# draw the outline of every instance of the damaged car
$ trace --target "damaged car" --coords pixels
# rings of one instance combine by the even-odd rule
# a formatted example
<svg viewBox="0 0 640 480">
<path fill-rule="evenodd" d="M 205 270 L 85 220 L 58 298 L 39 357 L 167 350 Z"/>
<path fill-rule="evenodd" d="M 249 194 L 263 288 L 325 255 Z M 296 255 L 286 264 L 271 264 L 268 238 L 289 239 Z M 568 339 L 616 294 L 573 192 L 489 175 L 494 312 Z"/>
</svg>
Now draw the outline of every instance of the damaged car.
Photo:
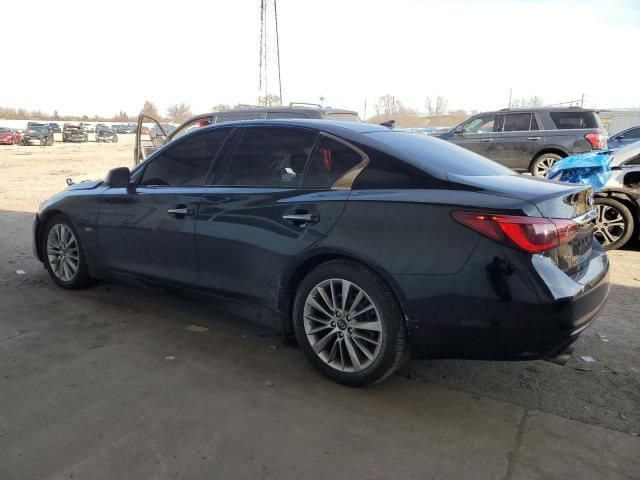
<svg viewBox="0 0 640 480">
<path fill-rule="evenodd" d="M 81 143 L 88 142 L 88 137 L 87 133 L 80 124 L 65 123 L 63 126 L 62 136 L 63 138 L 63 142 L 72 142 Z"/>
<path fill-rule="evenodd" d="M 611 170 L 609 179 L 595 197 L 595 205 L 598 213 L 596 224 L 595 236 L 608 251 L 621 248 L 634 239 L 640 239 L 640 142 L 636 142 L 611 152 L 610 166 Z"/>
<path fill-rule="evenodd" d="M 50 146 L 54 144 L 54 135 L 47 124 L 38 124 L 30 123 L 27 127 L 22 139 L 22 143 L 25 145 L 35 145 Z"/>
<path fill-rule="evenodd" d="M 97 126 L 95 134 L 96 142 L 103 142 L 118 143 L 118 136 L 114 130 L 106 126 Z"/>
<path fill-rule="evenodd" d="M 164 145 L 137 166 L 114 168 L 102 180 L 77 183 L 43 203 L 33 222 L 33 250 L 55 284 L 66 289 L 84 288 L 101 278 L 130 278 L 213 295 L 221 305 L 281 331 L 284 337 L 295 338 L 305 356 L 324 375 L 345 385 L 362 386 L 385 380 L 410 357 L 517 360 L 566 358 L 571 345 L 594 320 L 609 296 L 608 259 L 601 245 L 593 238 L 595 213 L 591 187 L 553 182 L 519 174 L 477 154 L 438 139 L 364 123 L 292 119 L 233 121 L 197 128 Z"/>
</svg>

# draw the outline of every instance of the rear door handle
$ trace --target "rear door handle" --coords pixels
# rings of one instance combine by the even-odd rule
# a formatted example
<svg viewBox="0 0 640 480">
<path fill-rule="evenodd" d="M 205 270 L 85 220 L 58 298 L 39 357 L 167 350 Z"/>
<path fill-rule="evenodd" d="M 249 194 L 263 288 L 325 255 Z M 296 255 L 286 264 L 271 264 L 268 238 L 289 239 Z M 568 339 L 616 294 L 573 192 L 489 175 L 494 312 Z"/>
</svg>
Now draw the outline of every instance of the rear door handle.
<svg viewBox="0 0 640 480">
<path fill-rule="evenodd" d="M 539 140 L 542 138 L 540 137 L 528 137 L 527 139 L 531 141 L 534 141 Z"/>
<path fill-rule="evenodd" d="M 183 218 L 186 216 L 190 216 L 194 214 L 194 210 L 183 206 L 179 206 L 167 210 L 167 213 L 177 218 Z"/>
<path fill-rule="evenodd" d="M 317 223 L 319 220 L 319 216 L 315 214 L 309 213 L 296 213 L 294 214 L 286 214 L 282 216 L 282 218 L 296 224 L 313 223 Z"/>
<path fill-rule="evenodd" d="M 486 138 L 488 139 L 481 139 L 481 142 L 491 142 L 495 140 L 491 138 Z"/>
</svg>

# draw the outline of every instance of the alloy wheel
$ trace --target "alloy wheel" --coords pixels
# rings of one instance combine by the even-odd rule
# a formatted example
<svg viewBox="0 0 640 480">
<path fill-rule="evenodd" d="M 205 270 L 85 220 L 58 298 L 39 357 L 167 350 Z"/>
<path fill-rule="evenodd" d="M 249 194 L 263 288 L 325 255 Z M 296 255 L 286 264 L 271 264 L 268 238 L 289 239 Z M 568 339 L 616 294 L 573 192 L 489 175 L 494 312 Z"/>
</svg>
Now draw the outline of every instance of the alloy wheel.
<svg viewBox="0 0 640 480">
<path fill-rule="evenodd" d="M 553 157 L 544 157 L 537 162 L 535 166 L 534 171 L 535 176 L 547 178 L 550 168 L 556 163 L 557 159 Z"/>
<path fill-rule="evenodd" d="M 355 284 L 344 279 L 332 278 L 323 281 L 315 286 L 308 295 L 304 307 L 304 329 L 312 349 L 323 362 L 337 370 L 347 372 L 360 372 L 370 366 L 380 354 L 383 326 L 378 309 L 364 290 Z"/>
<path fill-rule="evenodd" d="M 49 232 L 47 239 L 47 255 L 49 264 L 54 275 L 60 280 L 67 282 L 71 281 L 77 273 L 80 265 L 80 257 L 77 239 L 69 227 L 59 222 L 53 226 Z"/>
<path fill-rule="evenodd" d="M 597 211 L 596 226 L 594 235 L 600 243 L 606 246 L 614 243 L 624 236 L 627 226 L 621 212 L 617 209 L 609 205 L 597 205 L 595 206 Z"/>
</svg>

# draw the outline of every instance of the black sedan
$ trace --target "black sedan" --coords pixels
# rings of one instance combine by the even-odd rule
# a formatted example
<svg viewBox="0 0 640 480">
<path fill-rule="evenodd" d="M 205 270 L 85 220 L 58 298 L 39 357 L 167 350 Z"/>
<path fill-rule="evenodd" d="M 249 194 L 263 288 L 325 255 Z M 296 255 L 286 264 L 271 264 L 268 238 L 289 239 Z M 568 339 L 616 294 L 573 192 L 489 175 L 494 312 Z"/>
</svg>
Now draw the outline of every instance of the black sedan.
<svg viewBox="0 0 640 480">
<path fill-rule="evenodd" d="M 434 138 L 368 124 L 309 120 L 269 120 L 225 123 L 199 129 L 164 146 L 130 172 L 126 167 L 111 170 L 103 181 L 77 183 L 44 203 L 34 220 L 34 250 L 57 285 L 71 289 L 86 287 L 96 278 L 132 277 L 217 295 L 227 305 L 253 306 L 256 320 L 270 323 L 296 339 L 304 353 L 323 374 L 346 385 L 366 385 L 386 378 L 410 356 L 514 360 L 558 357 L 592 321 L 608 298 L 608 260 L 601 246 L 593 239 L 594 219 L 592 192 L 589 188 L 525 177 L 469 151 Z"/>
</svg>

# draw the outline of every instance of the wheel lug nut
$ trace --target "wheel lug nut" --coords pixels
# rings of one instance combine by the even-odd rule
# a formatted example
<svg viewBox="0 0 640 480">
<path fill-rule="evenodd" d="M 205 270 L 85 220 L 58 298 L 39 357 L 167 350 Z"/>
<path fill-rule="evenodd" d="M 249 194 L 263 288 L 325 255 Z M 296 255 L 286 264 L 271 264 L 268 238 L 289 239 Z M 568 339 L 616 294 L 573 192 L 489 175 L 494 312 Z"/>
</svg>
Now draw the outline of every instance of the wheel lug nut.
<svg viewBox="0 0 640 480">
<path fill-rule="evenodd" d="M 341 339 L 343 337 L 343 333 L 341 332 L 339 332 L 338 335 Z"/>
<path fill-rule="evenodd" d="M 350 334 L 353 333 L 353 329 L 350 327 L 349 326 L 348 331 Z"/>
<path fill-rule="evenodd" d="M 334 321 L 332 321 L 331 324 L 332 327 L 335 327 L 336 326 L 336 322 Z"/>
</svg>

